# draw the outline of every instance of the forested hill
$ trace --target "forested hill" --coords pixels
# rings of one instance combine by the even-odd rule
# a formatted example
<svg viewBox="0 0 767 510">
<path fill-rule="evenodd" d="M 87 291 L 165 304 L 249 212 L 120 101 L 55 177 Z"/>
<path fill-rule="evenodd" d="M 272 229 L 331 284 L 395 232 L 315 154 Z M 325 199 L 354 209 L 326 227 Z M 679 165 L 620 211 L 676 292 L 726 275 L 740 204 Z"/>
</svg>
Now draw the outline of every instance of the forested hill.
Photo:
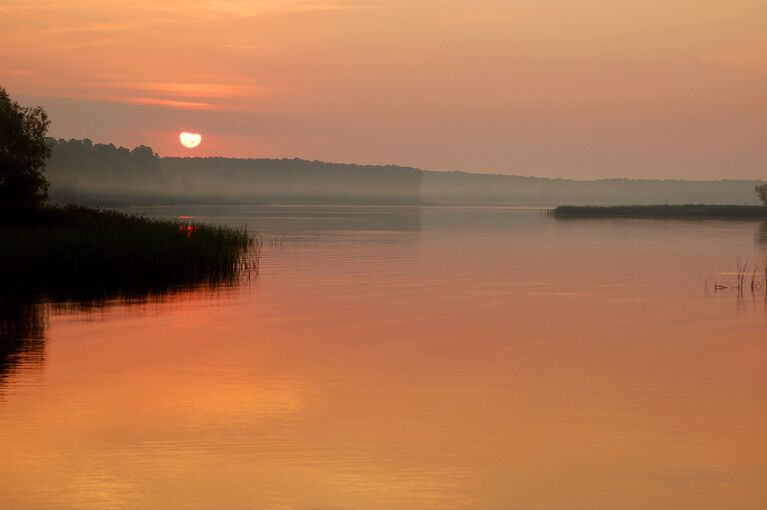
<svg viewBox="0 0 767 510">
<path fill-rule="evenodd" d="M 379 166 L 327 163 L 297 159 L 170 158 L 161 158 L 146 146 L 130 150 L 112 145 L 94 144 L 89 140 L 49 140 L 53 148 L 47 174 L 51 184 L 51 198 L 58 201 L 81 201 L 93 203 L 121 203 L 198 201 L 207 202 L 284 202 L 292 203 L 315 202 L 364 203 L 419 203 L 422 172 L 418 169 L 394 166 Z"/>
<path fill-rule="evenodd" d="M 62 201 L 77 201 L 84 198 L 92 198 L 107 195 L 136 196 L 158 194 L 160 190 L 168 190 L 168 182 L 163 177 L 160 167 L 160 158 L 150 147 L 140 146 L 131 150 L 111 144 L 95 144 L 90 140 L 61 140 L 47 139 L 52 148 L 52 155 L 47 164 L 46 176 L 51 184 L 49 192 L 52 199 Z"/>
<path fill-rule="evenodd" d="M 280 202 L 420 203 L 421 172 L 417 169 L 395 166 L 377 166 L 327 163 L 297 159 L 237 159 L 216 157 L 212 158 L 161 158 L 161 167 L 164 177 L 170 181 L 173 192 L 185 196 L 215 196 L 237 201 Z"/>
<path fill-rule="evenodd" d="M 140 146 L 131 150 L 109 144 L 95 144 L 88 140 L 50 140 L 53 150 L 46 173 L 51 183 L 50 197 L 57 202 L 82 202 L 98 204 L 198 202 L 281 203 L 453 203 L 457 202 L 537 204 L 549 205 L 572 204 L 650 204 L 664 203 L 759 204 L 753 188 L 762 181 L 729 180 L 705 181 L 612 179 L 584 181 L 456 172 L 423 171 L 410 167 L 339 164 L 293 159 L 173 158 L 160 158 L 150 147 Z"/>
</svg>

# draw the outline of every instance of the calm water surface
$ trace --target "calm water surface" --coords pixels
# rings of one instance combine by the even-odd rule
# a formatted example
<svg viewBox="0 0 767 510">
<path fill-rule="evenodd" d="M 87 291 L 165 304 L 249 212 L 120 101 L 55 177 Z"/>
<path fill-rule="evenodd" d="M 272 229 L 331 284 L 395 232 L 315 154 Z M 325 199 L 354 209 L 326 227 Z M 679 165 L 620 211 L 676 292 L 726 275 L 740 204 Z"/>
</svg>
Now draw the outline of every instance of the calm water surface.
<svg viewBox="0 0 767 510">
<path fill-rule="evenodd" d="M 25 332 L 16 353 L 0 365 L 0 509 L 642 509 L 764 509 L 767 498 L 767 306 L 763 295 L 705 291 L 707 276 L 734 268 L 736 257 L 762 258 L 767 250 L 767 226 L 757 222 L 594 220 L 554 220 L 535 210 L 465 207 L 275 207 L 182 207 L 145 209 L 155 216 L 195 215 L 205 221 L 248 226 L 263 233 L 265 244 L 259 273 L 234 286 L 180 291 L 134 304 L 106 303 L 85 309 L 33 306 L 25 312 Z"/>
</svg>

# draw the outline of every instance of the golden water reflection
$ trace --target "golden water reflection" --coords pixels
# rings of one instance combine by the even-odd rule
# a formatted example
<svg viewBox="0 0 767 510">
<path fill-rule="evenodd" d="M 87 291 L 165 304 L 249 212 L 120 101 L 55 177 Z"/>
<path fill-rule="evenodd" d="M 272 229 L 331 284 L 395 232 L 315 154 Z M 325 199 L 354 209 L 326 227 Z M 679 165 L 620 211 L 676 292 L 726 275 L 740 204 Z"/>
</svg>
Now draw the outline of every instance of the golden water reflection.
<svg viewBox="0 0 767 510">
<path fill-rule="evenodd" d="M 425 211 L 420 231 L 334 230 L 323 235 L 298 233 L 278 249 L 265 250 L 259 283 L 218 297 L 192 291 L 153 305 L 111 307 L 94 313 L 51 314 L 42 377 L 33 385 L 23 384 L 32 372 L 16 371 L 8 374 L 0 407 L 0 508 L 212 509 L 217 508 L 387 508 L 759 509 L 767 498 L 767 345 L 763 339 L 767 317 L 760 309 L 737 315 L 732 296 L 705 296 L 704 277 L 731 261 L 733 252 L 754 252 L 754 224 L 605 222 L 559 224 L 538 215 L 509 213 L 508 225 L 493 211 L 492 228 L 450 226 L 459 212 Z"/>
</svg>

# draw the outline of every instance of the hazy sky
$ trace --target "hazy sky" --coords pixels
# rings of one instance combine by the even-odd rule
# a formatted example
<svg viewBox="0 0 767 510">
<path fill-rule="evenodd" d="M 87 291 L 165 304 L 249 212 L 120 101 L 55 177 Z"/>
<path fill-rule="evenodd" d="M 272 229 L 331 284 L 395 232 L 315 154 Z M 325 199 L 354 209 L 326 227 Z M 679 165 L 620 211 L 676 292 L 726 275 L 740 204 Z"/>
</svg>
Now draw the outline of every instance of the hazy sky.
<svg viewBox="0 0 767 510">
<path fill-rule="evenodd" d="M 391 163 L 428 168 L 583 178 L 614 176 L 706 178 L 733 177 L 767 177 L 767 0 L 470 0 L 301 0 L 0 0 L 0 84 L 22 102 L 45 105 L 52 117 L 52 136 L 83 138 L 129 146 L 148 144 L 162 155 L 215 155 L 261 157 L 298 157 L 340 162 Z M 191 151 L 179 146 L 177 135 L 182 129 L 203 133 L 203 145 Z"/>
</svg>

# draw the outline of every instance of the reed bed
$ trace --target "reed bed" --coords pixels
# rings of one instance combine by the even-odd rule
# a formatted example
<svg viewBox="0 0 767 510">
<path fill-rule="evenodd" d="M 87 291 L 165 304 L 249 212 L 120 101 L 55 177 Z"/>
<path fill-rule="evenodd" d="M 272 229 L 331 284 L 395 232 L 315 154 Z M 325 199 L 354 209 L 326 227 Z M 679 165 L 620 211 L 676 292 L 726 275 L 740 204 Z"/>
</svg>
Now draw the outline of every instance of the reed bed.
<svg viewBox="0 0 767 510">
<path fill-rule="evenodd" d="M 0 290 L 4 293 L 44 293 L 59 299 L 81 299 L 83 295 L 96 300 L 101 296 L 113 297 L 165 292 L 168 288 L 181 286 L 214 285 L 235 281 L 239 274 L 257 272 L 262 242 L 260 236 L 251 234 L 247 229 L 193 224 L 170 220 L 154 219 L 112 211 L 70 206 L 65 208 L 47 207 L 28 211 L 0 213 Z"/>
<path fill-rule="evenodd" d="M 686 204 L 680 205 L 633 205 L 611 206 L 558 206 L 549 213 L 556 218 L 567 219 L 574 218 L 680 218 L 727 219 L 767 219 L 767 207 L 761 206 L 728 205 Z"/>
</svg>

